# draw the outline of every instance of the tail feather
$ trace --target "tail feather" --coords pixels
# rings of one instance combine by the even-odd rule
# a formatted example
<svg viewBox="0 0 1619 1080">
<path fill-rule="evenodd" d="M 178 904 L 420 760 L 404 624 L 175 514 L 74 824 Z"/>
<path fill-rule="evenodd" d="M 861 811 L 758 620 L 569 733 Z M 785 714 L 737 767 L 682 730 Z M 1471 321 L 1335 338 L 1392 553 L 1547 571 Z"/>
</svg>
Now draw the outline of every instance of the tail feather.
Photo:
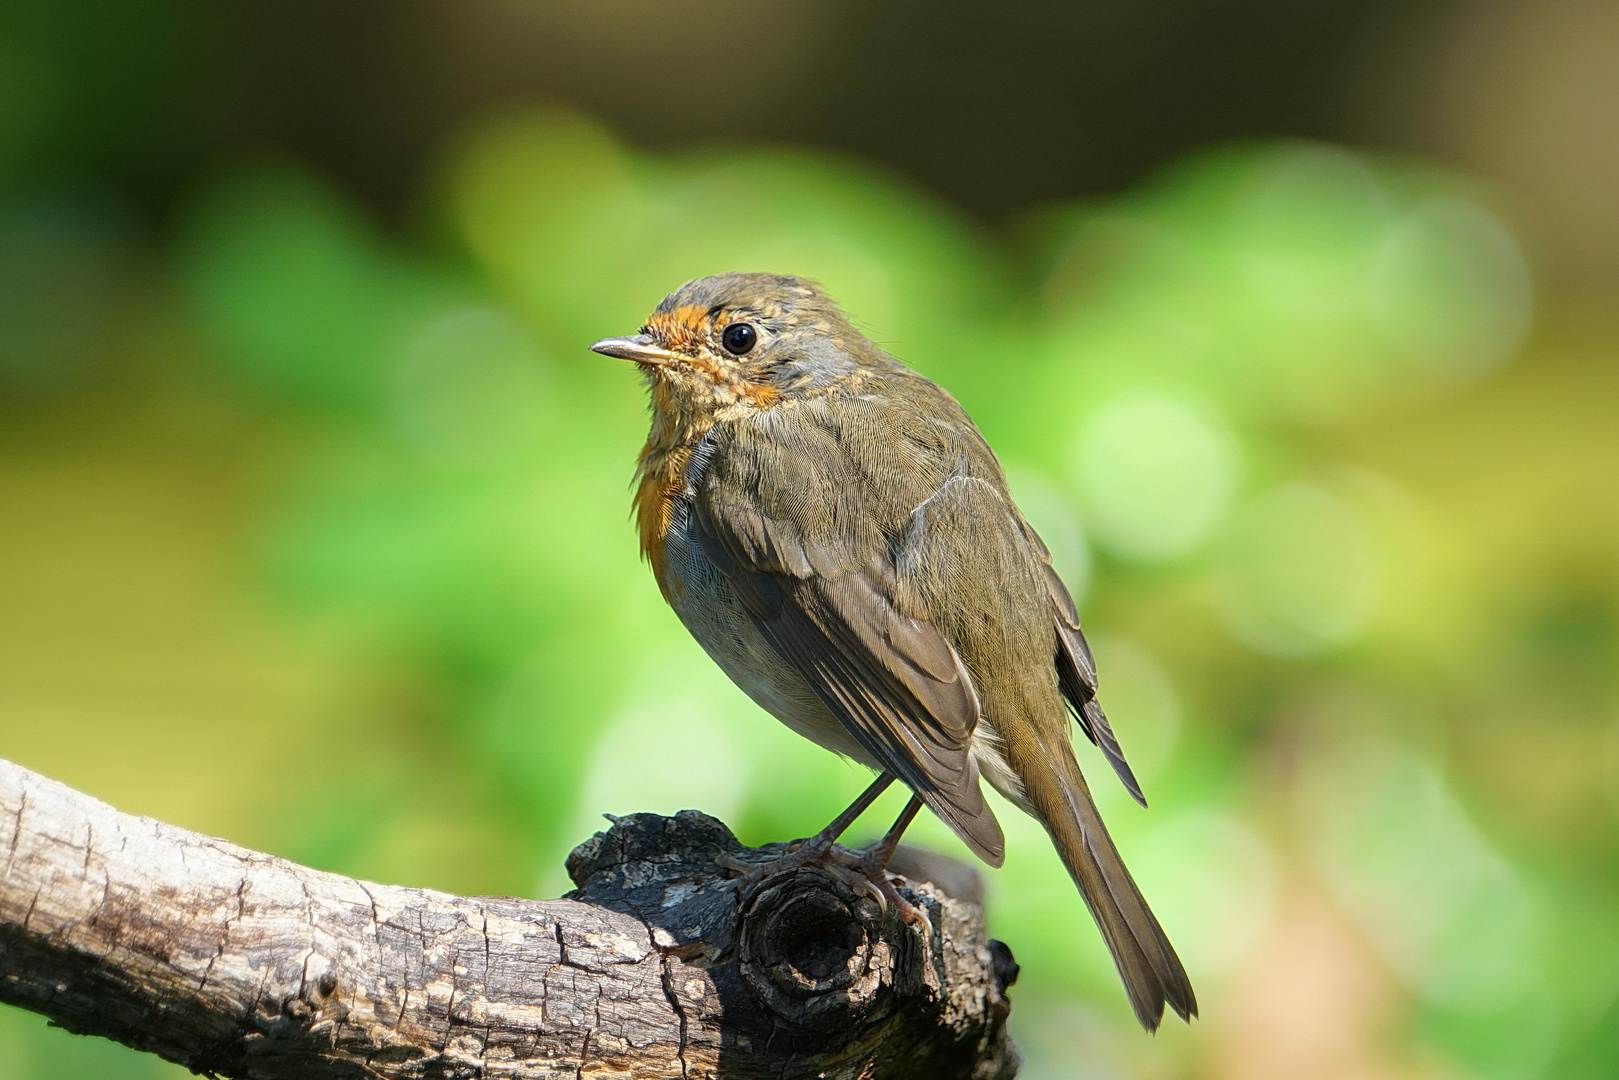
<svg viewBox="0 0 1619 1080">
<path fill-rule="evenodd" d="M 1040 757 L 1039 776 L 1021 769 L 1029 801 L 1036 809 L 1095 920 L 1112 955 L 1138 1020 L 1148 1032 L 1157 1030 L 1166 1004 L 1185 1021 L 1198 1015 L 1195 995 L 1179 958 L 1125 866 L 1102 821 L 1070 749 L 1066 745 Z"/>
</svg>

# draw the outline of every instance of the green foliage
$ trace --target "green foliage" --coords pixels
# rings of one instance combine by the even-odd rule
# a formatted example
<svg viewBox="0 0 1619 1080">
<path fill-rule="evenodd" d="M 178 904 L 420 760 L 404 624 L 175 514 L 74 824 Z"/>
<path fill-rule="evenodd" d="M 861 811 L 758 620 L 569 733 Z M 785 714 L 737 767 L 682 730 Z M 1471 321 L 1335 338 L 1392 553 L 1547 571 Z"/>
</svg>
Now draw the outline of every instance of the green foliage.
<svg viewBox="0 0 1619 1080">
<path fill-rule="evenodd" d="M 721 270 L 775 270 L 820 279 L 876 340 L 952 389 L 982 424 L 1085 605 L 1110 713 L 1154 805 L 1136 809 L 1081 746 L 1115 835 L 1200 987 L 1208 1024 L 1138 1041 L 1097 935 L 1039 827 L 1003 805 L 1009 859 L 991 878 L 992 925 L 1024 966 L 1016 997 L 1035 1076 L 1068 1075 L 1066 1031 L 1079 1015 L 1098 1068 L 1203 1074 L 1233 1030 L 1228 1010 L 1266 970 L 1373 987 L 1324 1000 L 1299 1022 L 1333 1032 L 1376 997 L 1382 1053 L 1484 1077 L 1611 1073 L 1619 942 L 1598 913 L 1613 907 L 1619 505 L 1610 417 L 1619 387 L 1575 342 L 1527 342 L 1534 304 L 1525 257 L 1483 193 L 1458 177 L 1324 145 L 1254 145 L 1187 160 L 1123 198 L 1041 213 L 1003 243 L 892 177 L 804 151 L 732 149 L 722 155 L 642 155 L 581 114 L 549 110 L 513 114 L 467 134 L 436 174 L 428 216 L 440 246 L 391 235 L 323 180 L 285 164 L 248 166 L 202 193 L 162 261 L 180 281 L 179 316 L 198 359 L 153 394 L 183 403 L 206 386 L 268 431 L 255 454 L 270 491 L 247 517 L 254 578 L 293 627 L 314 627 L 321 655 L 404 671 L 419 694 L 375 723 L 393 758 L 342 761 L 346 795 L 284 815 L 281 848 L 335 869 L 381 875 L 436 872 L 393 852 L 444 842 L 505 888 L 561 889 L 560 860 L 602 813 L 699 807 L 727 818 L 752 843 L 812 832 L 863 785 L 863 775 L 784 731 L 729 685 L 665 610 L 635 551 L 627 488 L 646 418 L 634 372 L 585 351 L 591 339 L 633 331 L 661 296 L 687 278 Z M 0 1051 L 12 1077 L 66 1076 L 85 1069 L 16 1016 L 3 1016 Z M 471 807 L 459 832 L 405 806 L 416 801 Z M 0 265 L 32 235 L 0 214 Z M 915 838 L 960 853 L 941 825 L 920 821 Z M 510 839 L 479 848 L 449 842 L 478 828 Z M 1289 926 L 1326 927 L 1293 952 Z"/>
</svg>

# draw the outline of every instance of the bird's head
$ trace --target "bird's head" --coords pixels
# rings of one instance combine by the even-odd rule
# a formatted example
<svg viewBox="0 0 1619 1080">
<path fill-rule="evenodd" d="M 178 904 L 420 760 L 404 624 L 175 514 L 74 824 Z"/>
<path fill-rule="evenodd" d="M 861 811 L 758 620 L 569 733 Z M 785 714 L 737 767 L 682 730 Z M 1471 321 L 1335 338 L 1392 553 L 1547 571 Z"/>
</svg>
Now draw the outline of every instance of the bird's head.
<svg viewBox="0 0 1619 1080">
<path fill-rule="evenodd" d="M 854 328 L 819 287 L 803 279 L 781 275 L 732 273 L 691 280 L 664 299 L 636 335 L 604 339 L 592 345 L 592 351 L 637 362 L 647 377 L 656 410 L 709 415 L 723 410 L 768 408 L 786 398 L 830 385 L 864 367 L 888 359 Z"/>
</svg>

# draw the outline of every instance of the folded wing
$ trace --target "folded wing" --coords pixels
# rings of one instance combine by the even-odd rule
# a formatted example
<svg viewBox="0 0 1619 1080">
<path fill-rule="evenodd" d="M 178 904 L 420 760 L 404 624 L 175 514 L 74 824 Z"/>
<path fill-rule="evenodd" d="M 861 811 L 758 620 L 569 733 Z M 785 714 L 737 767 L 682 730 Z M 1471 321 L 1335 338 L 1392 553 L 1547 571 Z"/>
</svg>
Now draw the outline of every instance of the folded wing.
<svg viewBox="0 0 1619 1080">
<path fill-rule="evenodd" d="M 693 514 L 699 540 L 771 647 L 799 672 L 830 711 L 883 767 L 899 777 L 986 862 L 998 867 L 1005 857 L 1002 833 L 981 792 L 970 746 L 979 718 L 979 700 L 962 659 L 924 613 L 907 609 L 901 600 L 886 539 L 872 516 L 850 500 L 860 498 L 860 483 L 834 438 L 811 433 L 798 436 L 816 443 L 775 459 L 781 466 L 763 467 L 742 447 L 733 447 L 697 493 Z"/>
</svg>

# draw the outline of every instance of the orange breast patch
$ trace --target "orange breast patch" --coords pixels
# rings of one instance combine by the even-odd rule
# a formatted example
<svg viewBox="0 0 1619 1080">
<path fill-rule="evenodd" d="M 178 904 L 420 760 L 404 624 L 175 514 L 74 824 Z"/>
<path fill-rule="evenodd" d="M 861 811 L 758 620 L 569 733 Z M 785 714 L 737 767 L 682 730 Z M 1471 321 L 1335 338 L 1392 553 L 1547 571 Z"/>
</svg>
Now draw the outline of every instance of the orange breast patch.
<svg viewBox="0 0 1619 1080">
<path fill-rule="evenodd" d="M 641 551 L 650 564 L 657 582 L 666 600 L 670 600 L 671 590 L 666 575 L 664 544 L 671 517 L 673 502 L 683 486 L 683 473 L 691 452 L 687 446 L 667 451 L 656 451 L 650 445 L 643 454 L 642 473 L 635 497 L 635 508 Z"/>
</svg>

